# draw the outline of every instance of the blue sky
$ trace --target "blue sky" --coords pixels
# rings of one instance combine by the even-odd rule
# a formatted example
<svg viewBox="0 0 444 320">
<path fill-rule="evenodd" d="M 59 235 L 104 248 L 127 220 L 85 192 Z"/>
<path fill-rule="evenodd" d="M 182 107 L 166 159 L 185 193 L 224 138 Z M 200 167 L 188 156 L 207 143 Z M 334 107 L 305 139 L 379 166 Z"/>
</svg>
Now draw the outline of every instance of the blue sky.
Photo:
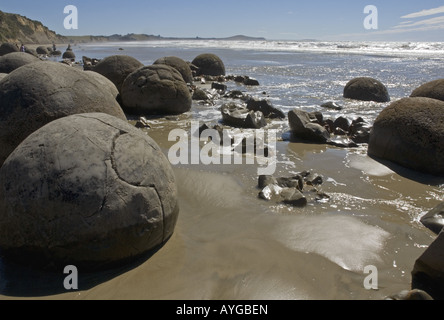
<svg viewBox="0 0 444 320">
<path fill-rule="evenodd" d="M 65 35 L 102 35 L 140 33 L 177 37 L 225 37 L 240 34 L 271 39 L 283 39 L 294 40 L 303 39 L 336 40 L 376 40 L 409 41 L 444 41 L 444 1 L 420 0 L 422 1 L 358 0 L 320 1 L 316 0 L 303 1 L 291 0 L 231 0 L 211 1 L 194 0 L 188 1 L 178 0 L 146 1 L 136 0 L 45 0 L 40 1 L 22 0 L 7 1 L 3 0 L 0 4 L 0 10 L 23 15 L 34 20 L 38 20 L 56 32 Z M 75 5 L 78 10 L 78 30 L 66 30 L 63 23 L 66 16 L 63 11 L 66 5 Z M 364 28 L 364 19 L 369 15 L 364 13 L 364 8 L 368 5 L 374 5 L 378 10 L 378 30 L 368 30 Z"/>
</svg>

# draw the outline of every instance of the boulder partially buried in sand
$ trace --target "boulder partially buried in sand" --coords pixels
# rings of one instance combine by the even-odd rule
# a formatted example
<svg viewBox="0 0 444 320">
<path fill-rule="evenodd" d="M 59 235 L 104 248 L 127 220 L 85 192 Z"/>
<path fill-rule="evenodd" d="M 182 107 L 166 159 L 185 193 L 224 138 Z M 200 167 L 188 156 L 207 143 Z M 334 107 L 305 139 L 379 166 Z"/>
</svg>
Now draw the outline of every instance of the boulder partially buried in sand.
<svg viewBox="0 0 444 320">
<path fill-rule="evenodd" d="M 154 140 L 127 122 L 106 114 L 98 113 L 75 115 L 56 120 L 38 130 L 28 137 L 11 155 L 0 170 L 0 247 L 1 253 L 20 262 L 41 267 L 59 267 L 74 265 L 83 270 L 96 270 L 130 260 L 152 250 L 165 243 L 173 233 L 179 212 L 175 179 L 170 163 Z"/>
<path fill-rule="evenodd" d="M 416 89 L 415 89 L 411 95 L 411 97 L 426 97 L 444 101 L 444 79 L 439 79 L 424 84 Z"/>
<path fill-rule="evenodd" d="M 105 88 L 102 83 L 86 72 L 55 62 L 36 62 L 17 69 L 0 82 L 0 165 L 4 162 L 11 152 L 30 134 L 53 120 L 70 115 L 81 113 L 98 112 L 110 114 L 126 121 L 126 116 L 110 90 Z"/>
<path fill-rule="evenodd" d="M 140 68 L 128 76 L 122 86 L 121 95 L 124 110 L 130 114 L 155 115 L 153 114 L 168 115 L 175 115 L 187 112 L 191 109 L 192 99 L 190 91 L 181 74 L 175 69 L 167 65 L 159 64 Z"/>
<path fill-rule="evenodd" d="M 360 77 L 352 80 L 345 86 L 344 91 L 344 98 L 346 98 L 363 101 L 372 101 L 381 103 L 390 101 L 390 97 L 387 88 L 378 80 L 368 77 Z"/>
<path fill-rule="evenodd" d="M 405 98 L 391 104 L 390 106 L 383 110 L 376 120 L 370 135 L 368 151 L 369 155 L 394 162 L 404 167 L 423 172 L 438 175 L 444 174 L 444 136 L 444 102 L 435 99 L 425 98 Z"/>
<path fill-rule="evenodd" d="M 114 55 L 105 58 L 95 65 L 92 70 L 104 76 L 114 83 L 120 93 L 123 84 L 127 76 L 138 69 L 144 66 L 142 63 L 136 59 L 130 56 L 124 55 Z"/>
<path fill-rule="evenodd" d="M 21 52 L 13 52 L 15 53 L 11 53 L 1 56 L 0 59 L 0 73 L 10 73 L 16 69 L 27 64 L 40 61 L 37 57 L 34 57 L 34 56 L 27 53 Z"/>
<path fill-rule="evenodd" d="M 189 64 L 187 62 L 180 58 L 173 56 L 167 56 L 169 57 L 164 57 L 159 59 L 154 62 L 154 64 L 162 64 L 170 66 L 174 68 L 181 73 L 182 76 L 185 82 L 191 84 L 193 83 L 193 76 L 192 71 Z"/>
<path fill-rule="evenodd" d="M 215 76 L 226 75 L 225 66 L 221 58 L 214 54 L 209 53 L 205 54 L 202 54 L 196 57 L 191 63 L 198 68 L 196 75 L 198 76 L 202 75 Z"/>
</svg>

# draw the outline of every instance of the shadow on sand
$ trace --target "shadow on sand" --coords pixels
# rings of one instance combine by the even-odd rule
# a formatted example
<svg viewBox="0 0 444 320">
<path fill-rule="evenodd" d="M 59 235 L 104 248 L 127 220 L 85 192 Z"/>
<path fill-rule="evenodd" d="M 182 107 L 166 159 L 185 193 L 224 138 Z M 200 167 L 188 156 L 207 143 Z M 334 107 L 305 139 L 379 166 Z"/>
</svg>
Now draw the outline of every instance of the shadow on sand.
<svg viewBox="0 0 444 320">
<path fill-rule="evenodd" d="M 133 260 L 127 264 L 120 264 L 102 271 L 94 271 L 82 272 L 81 268 L 77 268 L 78 282 L 78 288 L 74 290 L 65 289 L 65 278 L 69 284 L 73 284 L 72 279 L 74 273 L 70 272 L 64 273 L 64 267 L 61 267 L 59 271 L 55 270 L 46 270 L 20 264 L 4 257 L 0 255 L 0 295 L 15 298 L 42 298 L 78 291 L 86 291 L 126 273 L 138 267 L 146 262 L 163 247 L 163 245 Z"/>
</svg>

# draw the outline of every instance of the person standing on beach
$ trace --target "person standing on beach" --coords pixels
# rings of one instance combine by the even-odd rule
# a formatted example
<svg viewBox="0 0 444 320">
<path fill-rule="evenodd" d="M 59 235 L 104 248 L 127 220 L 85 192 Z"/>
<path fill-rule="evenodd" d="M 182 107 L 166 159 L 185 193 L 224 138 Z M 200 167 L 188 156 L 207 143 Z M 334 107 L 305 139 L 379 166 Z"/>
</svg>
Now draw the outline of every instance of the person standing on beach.
<svg viewBox="0 0 444 320">
<path fill-rule="evenodd" d="M 55 52 L 57 50 L 56 45 L 57 44 L 53 43 L 53 51 Z"/>
<path fill-rule="evenodd" d="M 25 48 L 24 44 L 22 44 L 20 50 L 22 52 L 26 52 L 26 48 Z"/>
</svg>

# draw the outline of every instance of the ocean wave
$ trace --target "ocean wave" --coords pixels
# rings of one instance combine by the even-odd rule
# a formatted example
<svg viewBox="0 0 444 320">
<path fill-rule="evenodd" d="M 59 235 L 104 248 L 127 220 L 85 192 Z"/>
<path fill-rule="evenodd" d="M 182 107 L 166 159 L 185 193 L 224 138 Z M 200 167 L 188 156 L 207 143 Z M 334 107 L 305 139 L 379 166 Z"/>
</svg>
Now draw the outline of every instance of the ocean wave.
<svg viewBox="0 0 444 320">
<path fill-rule="evenodd" d="M 164 40 L 160 41 L 144 41 L 126 42 L 104 43 L 95 43 L 90 45 L 104 47 L 118 46 L 135 47 L 165 47 L 186 49 L 207 48 L 225 48 L 235 50 L 251 50 L 289 53 L 300 52 L 342 53 L 351 54 L 398 56 L 428 57 L 433 56 L 440 58 L 444 58 L 444 42 L 354 42 L 350 41 L 334 42 L 308 41 L 237 41 L 215 40 Z"/>
</svg>

